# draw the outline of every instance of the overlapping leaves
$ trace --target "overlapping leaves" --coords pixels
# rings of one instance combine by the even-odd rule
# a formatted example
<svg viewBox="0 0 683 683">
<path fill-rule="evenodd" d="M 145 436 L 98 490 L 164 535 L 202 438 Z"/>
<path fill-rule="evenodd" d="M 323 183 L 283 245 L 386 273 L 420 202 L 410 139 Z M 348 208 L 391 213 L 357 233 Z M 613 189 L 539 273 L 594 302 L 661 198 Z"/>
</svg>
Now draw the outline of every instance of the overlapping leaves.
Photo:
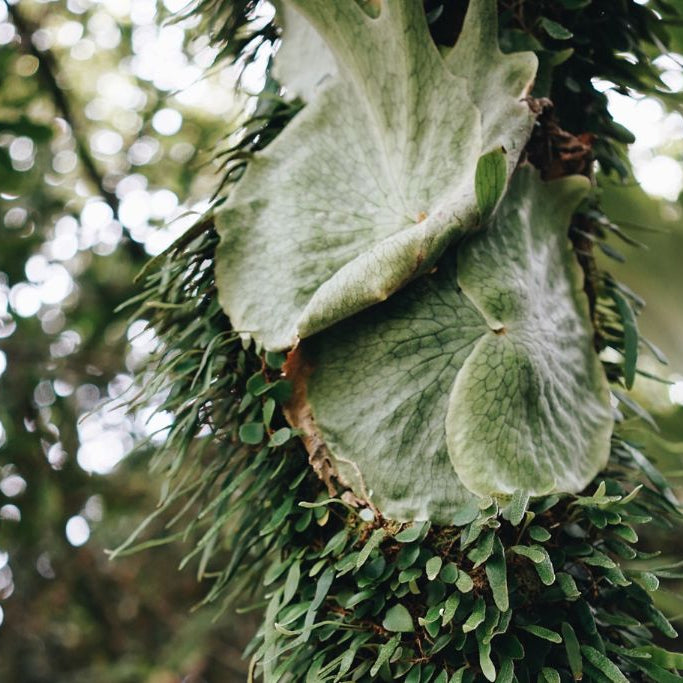
<svg viewBox="0 0 683 683">
<path fill-rule="evenodd" d="M 287 0 L 288 20 L 309 23 L 332 52 L 339 72 L 324 81 L 307 106 L 267 149 L 257 154 L 216 219 L 222 241 L 216 257 L 220 300 L 236 329 L 248 333 L 270 350 L 280 350 L 384 299 L 421 274 L 429 271 L 448 245 L 478 223 L 480 217 L 474 188 L 477 159 L 494 149 L 505 148 L 507 173 L 511 172 L 528 137 L 533 116 L 522 98 L 534 75 L 537 61 L 530 53 L 503 56 L 496 47 L 496 6 L 493 0 L 472 1 L 459 42 L 444 58 L 431 40 L 421 3 L 383 0 L 378 18 L 370 18 L 354 0 Z M 316 68 L 301 52 L 302 68 Z"/>
<path fill-rule="evenodd" d="M 582 292 L 580 272 L 565 238 L 569 216 L 586 188 L 580 179 L 566 180 L 548 192 L 529 168 L 520 171 L 491 226 L 440 262 L 437 276 L 427 276 L 442 256 L 493 211 L 530 132 L 533 115 L 521 99 L 537 66 L 532 54 L 501 55 L 496 40 L 497 11 L 493 0 L 472 0 L 456 47 L 443 56 L 432 42 L 421 3 L 383 0 L 376 17 L 369 16 L 356 1 L 289 0 L 281 7 L 287 28 L 280 72 L 290 88 L 310 99 L 306 107 L 265 150 L 256 155 L 216 219 L 222 242 L 216 254 L 218 295 L 234 327 L 271 351 L 289 348 L 320 332 L 307 348 L 315 370 L 307 389 L 317 429 L 296 413 L 316 444 L 325 443 L 341 476 L 361 498 L 375 502 L 386 515 L 400 519 L 430 519 L 448 522 L 477 495 L 510 494 L 520 488 L 536 496 L 552 490 L 576 491 L 585 486 L 606 461 L 611 424 L 604 376 L 591 345 L 591 326 Z M 343 328 L 327 329 L 343 320 Z"/>
<path fill-rule="evenodd" d="M 315 422 L 343 478 L 358 494 L 373 501 L 388 517 L 453 523 L 455 512 L 472 503 L 472 495 L 509 494 L 521 488 L 533 495 L 582 489 L 606 463 L 612 426 L 606 378 L 592 346 L 592 334 L 582 275 L 567 238 L 568 218 L 587 189 L 586 180 L 575 176 L 545 185 L 530 167 L 520 168 L 492 223 L 460 247 L 457 254 L 448 253 L 436 273 L 421 279 L 382 305 L 303 343 L 301 351 L 308 367 L 307 393 Z"/>
<path fill-rule="evenodd" d="M 456 527 L 438 527 L 425 522 L 408 525 L 361 520 L 338 499 L 319 499 L 291 510 L 295 528 L 323 529 L 326 539 L 298 553 L 285 553 L 273 563 L 265 578 L 270 594 L 265 625 L 249 647 L 255 675 L 268 683 L 288 674 L 304 681 L 394 680 L 439 682 L 511 681 L 683 681 L 676 671 L 683 668 L 682 655 L 651 644 L 656 631 L 672 639 L 678 635 L 670 622 L 652 603 L 652 593 L 669 570 L 652 567 L 652 571 L 630 569 L 625 561 L 648 557 L 633 547 L 637 537 L 631 525 L 643 522 L 643 509 L 651 504 L 646 490 L 615 478 L 599 484 L 590 496 L 545 496 L 532 502 L 521 501 L 501 510 L 495 502 L 473 513 L 469 523 Z M 284 534 L 292 528 L 280 522 Z"/>
<path fill-rule="evenodd" d="M 661 579 L 680 578 L 679 566 L 631 570 L 620 560 L 649 559 L 631 546 L 638 539 L 632 527 L 653 518 L 659 524 L 669 524 L 676 511 L 666 482 L 644 455 L 616 437 L 612 454 L 615 476 L 582 496 L 550 496 L 531 501 L 519 495 L 502 510 L 494 501 L 484 509 L 463 510 L 454 528 L 425 523 L 404 525 L 378 519 L 330 497 L 310 471 L 295 439 L 282 443 L 282 404 L 288 396 L 275 370 L 279 365 L 276 353 L 261 358 L 250 349 L 244 350 L 215 304 L 212 269 L 203 266 L 214 251 L 214 231 L 204 230 L 181 251 L 172 254 L 162 272 L 154 274 L 142 301 L 169 350 L 149 392 L 156 393 L 161 382 L 169 382 L 169 398 L 164 406 L 178 416 L 156 458 L 170 478 L 160 511 L 176 498 L 183 507 L 170 522 L 167 540 L 194 536 L 200 574 L 215 577 L 206 602 L 248 597 L 262 577 L 270 599 L 265 622 L 249 648 L 255 680 L 368 680 L 445 681 L 512 680 L 570 680 L 572 676 L 597 683 L 616 667 L 630 680 L 682 680 L 672 670 L 683 667 L 680 656 L 652 644 L 654 628 L 671 637 L 675 630 L 652 603 L 650 594 Z M 263 424 L 261 442 L 239 445 L 238 426 Z M 205 437 L 210 425 L 219 441 Z M 225 545 L 232 551 L 225 562 Z"/>
</svg>

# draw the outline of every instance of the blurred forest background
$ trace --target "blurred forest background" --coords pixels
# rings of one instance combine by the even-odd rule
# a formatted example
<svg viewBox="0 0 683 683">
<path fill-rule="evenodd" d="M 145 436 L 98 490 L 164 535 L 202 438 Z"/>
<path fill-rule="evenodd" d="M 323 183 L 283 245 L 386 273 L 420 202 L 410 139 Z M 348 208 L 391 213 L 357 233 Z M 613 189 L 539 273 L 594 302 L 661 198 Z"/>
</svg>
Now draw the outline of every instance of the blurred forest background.
<svg viewBox="0 0 683 683">
<path fill-rule="evenodd" d="M 117 307 L 139 291 L 134 278 L 148 259 L 161 252 L 208 207 L 217 182 L 220 156 L 251 106 L 250 93 L 262 88 L 266 50 L 243 75 L 241 90 L 236 88 L 240 67 L 225 64 L 192 18 L 181 18 L 187 0 L 0 0 L 0 681 L 75 683 L 83 681 L 160 683 L 245 680 L 245 665 L 239 657 L 254 628 L 250 619 L 213 606 L 191 611 L 205 594 L 191 570 L 176 571 L 186 549 L 181 542 L 110 561 L 104 551 L 119 545 L 155 506 L 160 486 L 148 473 L 143 442 L 162 439 L 169 420 L 150 406 L 127 414 L 120 401 L 135 392 L 135 377 L 155 348 L 155 336 Z M 638 136 L 631 153 L 636 178 L 626 186 L 600 176 L 604 206 L 617 227 L 606 254 L 610 269 L 648 302 L 639 322 L 643 332 L 662 348 L 643 352 L 633 397 L 649 410 L 660 428 L 655 436 L 642 429 L 649 416 L 635 406 L 629 427 L 674 481 L 683 484 L 683 116 L 648 98 L 631 100 L 604 83 L 616 120 Z M 664 79 L 673 90 L 683 90 L 683 55 L 658 60 Z M 644 538 L 645 546 L 664 547 L 672 560 L 683 559 L 678 531 L 668 537 Z M 681 622 L 683 595 L 663 591 L 660 607 Z M 266 3 L 255 3 L 255 25 L 272 10 Z M 666 354 L 668 366 L 656 359 Z"/>
</svg>

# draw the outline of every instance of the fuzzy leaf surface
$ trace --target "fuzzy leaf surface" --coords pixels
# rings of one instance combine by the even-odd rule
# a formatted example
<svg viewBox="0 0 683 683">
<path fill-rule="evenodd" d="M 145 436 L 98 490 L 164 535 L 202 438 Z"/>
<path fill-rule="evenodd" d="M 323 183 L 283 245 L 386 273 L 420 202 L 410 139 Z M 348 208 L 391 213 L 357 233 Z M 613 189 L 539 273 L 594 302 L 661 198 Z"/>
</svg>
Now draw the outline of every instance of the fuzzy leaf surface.
<svg viewBox="0 0 683 683">
<path fill-rule="evenodd" d="M 578 176 L 543 184 L 529 167 L 523 167 L 515 176 L 507 196 L 487 230 L 477 234 L 458 251 L 458 280 L 465 294 L 483 314 L 490 331 L 481 338 L 458 374 L 450 398 L 446 422 L 447 442 L 455 471 L 468 489 L 481 495 L 513 495 L 519 488 L 537 496 L 553 491 L 578 492 L 606 465 L 613 425 L 606 376 L 591 342 L 593 335 L 582 273 L 566 234 L 572 212 L 588 190 L 588 180 Z"/>
<path fill-rule="evenodd" d="M 450 251 L 436 274 L 419 280 L 397 294 L 379 308 L 366 311 L 352 319 L 308 340 L 303 349 L 314 369 L 308 384 L 308 395 L 317 425 L 343 479 L 362 497 L 368 497 L 388 517 L 401 520 L 417 519 L 444 522 L 474 498 L 460 482 L 451 464 L 446 443 L 445 423 L 448 398 L 458 370 L 486 330 L 483 318 L 458 290 L 454 255 Z"/>
<path fill-rule="evenodd" d="M 337 67 L 333 55 L 321 37 L 304 17 L 288 3 L 277 3 L 278 21 L 282 27 L 282 44 L 275 57 L 273 68 L 273 76 L 286 88 L 286 96 L 291 99 L 298 97 L 307 102 L 312 99 L 325 80 L 337 74 Z"/>
<path fill-rule="evenodd" d="M 430 37 L 422 4 L 405 0 L 383 0 L 378 18 L 370 18 L 354 0 L 287 0 L 288 18 L 309 23 L 328 47 L 339 73 L 326 79 L 305 108 L 266 150 L 256 155 L 215 220 L 222 239 L 217 254 L 217 282 L 222 305 L 237 331 L 248 333 L 269 350 L 283 349 L 384 299 L 430 269 L 449 244 L 480 222 L 474 187 L 477 159 L 495 147 L 504 147 L 510 173 L 530 132 L 533 116 L 522 98 L 536 71 L 534 55 L 503 56 L 480 29 L 489 18 L 495 20 L 494 0 L 472 1 L 458 46 L 444 59 Z M 481 63 L 493 70 L 486 77 L 500 83 L 495 99 L 488 99 L 489 91 L 479 83 Z M 501 121 L 506 121 L 509 132 L 501 133 Z M 460 50 L 468 58 L 456 58 Z"/>
<path fill-rule="evenodd" d="M 473 495 L 508 495 L 521 490 L 537 496 L 552 490 L 577 492 L 606 464 L 612 424 L 606 378 L 592 345 L 592 332 L 581 274 L 567 237 L 570 214 L 587 189 L 583 179 L 572 178 L 545 184 L 529 166 L 519 169 L 492 223 L 457 250 L 446 252 L 436 272 L 414 282 L 390 300 L 304 342 L 301 349 L 311 368 L 305 383 L 314 421 L 342 479 L 360 496 L 371 500 L 387 517 L 450 523 L 459 509 L 472 503 Z"/>
</svg>

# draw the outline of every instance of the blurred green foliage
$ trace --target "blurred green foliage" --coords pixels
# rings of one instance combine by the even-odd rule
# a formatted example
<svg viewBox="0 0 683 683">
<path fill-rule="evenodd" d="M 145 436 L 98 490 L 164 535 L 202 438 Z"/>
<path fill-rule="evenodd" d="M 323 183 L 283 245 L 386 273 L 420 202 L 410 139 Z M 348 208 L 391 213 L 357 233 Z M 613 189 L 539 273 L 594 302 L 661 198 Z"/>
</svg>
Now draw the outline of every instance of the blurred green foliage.
<svg viewBox="0 0 683 683">
<path fill-rule="evenodd" d="M 203 74 L 215 55 L 205 42 L 189 45 L 183 25 L 168 24 L 169 10 L 161 3 L 31 2 L 0 6 L 0 564 L 0 681 L 119 681 L 242 680 L 245 668 L 239 656 L 248 638 L 242 623 L 238 632 L 212 610 L 190 613 L 204 592 L 193 575 L 175 573 L 185 549 L 179 545 L 158 550 L 154 564 L 142 555 L 111 562 L 103 552 L 119 543 L 155 503 L 159 488 L 146 474 L 146 464 L 132 457 L 125 469 L 115 467 L 138 440 L 148 437 L 147 415 L 127 415 L 112 402 L 132 381 L 132 371 L 147 357 L 151 346 L 130 346 L 127 316 L 113 311 L 137 291 L 133 279 L 149 256 L 159 251 L 194 218 L 195 204 L 213 192 L 215 167 L 206 152 L 225 136 L 237 102 L 225 73 Z M 197 91 L 193 97 L 174 97 L 179 77 Z M 198 106 L 211 89 L 221 90 L 212 107 Z"/>
</svg>

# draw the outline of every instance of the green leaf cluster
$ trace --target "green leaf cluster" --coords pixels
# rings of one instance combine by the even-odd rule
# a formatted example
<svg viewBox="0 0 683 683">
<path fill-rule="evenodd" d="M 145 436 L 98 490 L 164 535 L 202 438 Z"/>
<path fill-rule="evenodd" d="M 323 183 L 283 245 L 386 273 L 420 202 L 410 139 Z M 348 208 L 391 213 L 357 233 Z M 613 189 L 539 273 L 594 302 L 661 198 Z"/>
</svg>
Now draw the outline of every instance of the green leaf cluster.
<svg viewBox="0 0 683 683">
<path fill-rule="evenodd" d="M 606 463 L 612 420 L 605 376 L 594 349 L 583 278 L 566 235 L 571 214 L 588 185 L 578 176 L 544 184 L 530 167 L 519 168 L 492 221 L 441 261 L 437 272 L 409 286 L 383 304 L 302 343 L 299 352 L 305 360 L 305 382 L 312 415 L 342 481 L 388 516 L 399 520 L 424 519 L 446 524 L 476 495 L 512 495 L 520 488 L 535 496 L 552 491 L 580 491 Z"/>
<path fill-rule="evenodd" d="M 571 214 L 589 186 L 578 176 L 545 187 L 527 166 L 518 170 L 504 191 L 534 122 L 534 112 L 520 100 L 535 73 L 536 59 L 528 53 L 504 55 L 497 49 L 497 10 L 492 0 L 472 0 L 455 47 L 441 55 L 430 36 L 426 14 L 419 4 L 385 0 L 372 18 L 353 0 L 328 5 L 314 0 L 289 0 L 279 74 L 309 74 L 309 48 L 321 53 L 304 88 L 312 99 L 272 143 L 252 159 L 215 217 L 221 241 L 216 254 L 218 296 L 234 327 L 270 351 L 300 346 L 312 373 L 309 385 L 298 390 L 310 396 L 310 441 L 324 443 L 340 481 L 391 518 L 447 522 L 473 495 L 512 495 L 518 488 L 537 494 L 581 490 L 606 462 L 612 423 L 604 374 L 593 348 L 590 322 L 579 270 L 565 235 Z M 248 424 L 242 436 L 254 444 L 263 431 Z"/>
<path fill-rule="evenodd" d="M 338 499 L 328 499 L 304 508 L 319 511 L 311 526 L 327 528 L 327 543 L 304 553 L 287 554 L 275 562 L 272 572 L 289 578 L 272 591 L 268 610 L 270 615 L 251 647 L 254 669 L 266 682 L 290 673 L 304 680 L 527 681 L 679 680 L 680 656 L 650 644 L 654 629 L 671 638 L 676 632 L 651 602 L 651 591 L 657 588 L 656 573 L 627 569 L 628 560 L 648 557 L 632 547 L 631 523 L 642 523 L 651 504 L 619 477 L 603 481 L 589 497 L 547 497 L 529 505 L 518 525 L 512 525 L 495 504 L 476 512 L 476 518 L 462 527 L 436 527 L 428 523 L 398 525 L 377 520 L 367 523 Z M 297 576 L 297 591 L 292 592 L 289 576 Z"/>
<path fill-rule="evenodd" d="M 675 630 L 653 603 L 652 594 L 661 581 L 681 576 L 679 566 L 657 566 L 655 557 L 634 547 L 642 524 L 679 524 L 679 508 L 665 479 L 633 442 L 615 434 L 603 483 L 591 485 L 583 495 L 549 495 L 530 500 L 524 492 L 515 492 L 507 503 L 490 501 L 462 506 L 450 524 L 390 522 L 339 490 L 325 488 L 313 474 L 298 440 L 289 438 L 278 391 L 278 361 L 243 344 L 215 302 L 214 259 L 217 236 L 207 225 L 170 251 L 161 273 L 152 275 L 142 301 L 159 303 L 151 322 L 161 328 L 168 355 L 159 372 L 172 388 L 167 408 L 182 418 L 156 460 L 170 478 L 164 508 L 183 507 L 172 523 L 187 526 L 184 532 L 170 532 L 169 541 L 183 533 L 201 547 L 200 575 L 214 577 L 207 600 L 245 599 L 251 588 L 256 606 L 265 608 L 265 621 L 249 649 L 253 680 L 348 681 L 352 680 L 461 681 L 679 681 L 681 656 L 653 643 L 653 638 L 675 637 Z M 636 49 L 637 65 L 625 67 L 617 52 L 636 43 L 651 45 L 662 36 L 652 9 L 632 3 L 568 1 L 523 3 L 536 51 L 551 64 L 553 98 L 566 107 L 566 116 L 605 136 L 595 149 L 605 169 L 618 168 L 621 151 L 604 103 L 591 84 L 593 77 L 611 77 L 621 85 L 652 89 L 650 57 Z M 622 354 L 622 363 L 604 363 L 610 379 L 628 386 L 633 380 L 639 343 L 633 320 L 640 306 L 636 296 L 596 269 L 590 259 L 580 261 L 587 275 L 585 286 L 598 349 L 608 345 Z M 589 239 L 572 228 L 572 239 L 586 238 L 603 249 L 603 231 L 610 231 L 595 208 L 581 212 Z M 250 127 L 250 153 L 263 133 L 271 139 L 294 109 L 286 107 L 263 128 Z M 503 45 L 511 49 L 521 17 L 505 11 L 501 18 Z M 438 11 L 428 21 L 433 36 L 443 28 Z M 622 407 L 639 410 L 629 397 L 617 395 Z M 606 14 L 614 19 L 605 35 L 599 17 Z M 240 149 L 235 156 L 238 177 L 244 167 Z M 657 3 L 658 12 L 675 13 L 668 3 Z M 488 208 L 493 201 L 482 194 L 478 206 Z M 208 428 L 217 439 L 196 439 Z M 276 310 L 275 299 L 265 296 L 264 303 Z M 197 324 L 187 336 L 181 332 L 196 320 Z M 582 110 L 587 98 L 595 105 Z"/>
<path fill-rule="evenodd" d="M 178 245 L 159 274 L 149 275 L 145 308 L 168 346 L 160 370 L 172 386 L 165 408 L 179 416 L 155 463 L 170 477 L 161 512 L 181 504 L 164 542 L 184 536 L 193 540 L 194 549 L 188 557 L 212 583 L 205 601 L 241 601 L 265 607 L 265 621 L 248 650 L 254 678 L 270 682 L 286 676 L 309 681 L 359 680 L 466 681 L 624 680 L 679 680 L 680 656 L 651 644 L 655 630 L 671 638 L 676 632 L 651 600 L 659 581 L 677 575 L 676 567 L 630 569 L 633 560 L 652 563 L 652 557 L 633 547 L 638 538 L 633 527 L 649 522 L 673 523 L 679 512 L 662 477 L 632 443 L 615 438 L 606 479 L 583 496 L 557 495 L 532 500 L 519 493 L 503 507 L 493 501 L 461 511 L 457 524 L 441 526 L 426 522 L 403 524 L 385 520 L 366 508 L 353 507 L 343 496 L 331 495 L 312 472 L 298 439 L 289 438 L 282 444 L 274 437 L 286 427 L 281 408 L 288 395 L 277 370 L 283 359 L 272 354 L 262 357 L 242 343 L 215 302 L 213 274 L 205 259 L 217 242 L 211 229 Z M 259 443 L 244 443 L 244 425 L 257 425 L 264 430 Z M 197 438 L 208 425 L 217 425 L 214 438 Z"/>
<path fill-rule="evenodd" d="M 215 217 L 222 239 L 217 255 L 219 297 L 233 325 L 270 350 L 284 349 L 392 295 L 410 281 L 429 271 L 448 245 L 481 222 L 480 208 L 490 212 L 517 162 L 535 117 L 523 99 L 537 69 L 533 54 L 502 55 L 496 43 L 497 12 L 493 0 L 472 1 L 457 45 L 442 56 L 430 36 L 426 16 L 420 3 L 384 0 L 378 17 L 370 18 L 354 0 L 342 0 L 331 7 L 321 0 L 287 0 L 286 26 L 301 23 L 319 35 L 322 51 L 333 56 L 337 71 L 325 80 L 306 107 L 264 151 L 253 158 Z M 313 71 L 317 82 L 319 61 L 312 61 L 295 33 L 282 58 L 291 66 L 284 73 Z M 475 182 L 478 158 L 497 149 L 497 170 Z"/>
</svg>

